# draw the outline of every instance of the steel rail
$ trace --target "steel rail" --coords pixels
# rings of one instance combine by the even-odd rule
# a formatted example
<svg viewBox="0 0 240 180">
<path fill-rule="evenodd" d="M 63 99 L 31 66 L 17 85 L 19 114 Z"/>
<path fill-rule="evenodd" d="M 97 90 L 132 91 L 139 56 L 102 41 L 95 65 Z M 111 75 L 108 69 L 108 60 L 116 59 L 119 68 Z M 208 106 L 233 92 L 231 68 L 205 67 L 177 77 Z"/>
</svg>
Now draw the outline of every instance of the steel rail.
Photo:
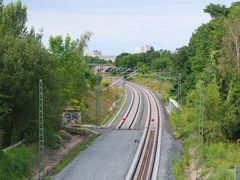
<svg viewBox="0 0 240 180">
<path fill-rule="evenodd" d="M 137 92 L 139 98 L 136 111 L 135 112 L 134 116 L 128 128 L 131 129 L 133 128 L 136 122 L 136 120 L 140 112 L 140 108 L 142 103 L 141 96 L 141 95 L 138 89 L 135 89 Z"/>
<path fill-rule="evenodd" d="M 137 168 L 135 175 L 134 174 L 133 179 L 151 179 L 153 168 L 154 162 L 155 160 L 157 143 L 159 126 L 159 108 L 157 105 L 156 100 L 152 93 L 144 88 L 142 89 L 147 92 L 145 93 L 148 94 L 150 101 L 152 105 L 150 106 L 151 108 L 151 120 L 148 122 L 150 123 L 148 128 L 147 129 L 147 137 L 145 141 L 143 151 L 140 159 Z"/>
<path fill-rule="evenodd" d="M 156 100 L 156 96 L 150 91 L 140 86 L 136 85 L 137 86 L 142 90 L 146 97 L 148 101 L 148 114 L 146 124 L 137 152 L 135 156 L 132 164 L 129 170 L 128 174 L 126 178 L 127 180 L 131 179 L 136 180 L 134 179 L 140 180 L 151 179 L 153 171 L 155 164 L 156 155 L 159 133 L 160 116 L 159 112 L 160 112 L 158 101 Z M 154 118 L 152 122 L 152 117 L 156 117 Z"/>
<path fill-rule="evenodd" d="M 130 103 L 130 105 L 127 110 L 123 118 L 127 118 L 132 108 L 134 103 L 135 95 L 133 91 L 132 87 L 126 84 L 126 87 L 127 85 L 130 91 L 131 91 L 132 97 Z M 120 122 L 117 128 L 120 129 L 124 123 L 124 121 L 120 121 Z"/>
<path fill-rule="evenodd" d="M 137 166 L 139 162 L 141 155 L 143 151 L 145 140 L 146 142 L 148 128 L 147 127 L 149 126 L 149 122 L 151 117 L 151 110 L 150 112 L 151 107 L 150 100 L 148 96 L 145 91 L 142 91 L 145 96 L 147 100 L 147 116 L 148 120 L 146 121 L 144 130 L 137 150 L 132 163 L 129 169 L 128 173 L 126 177 L 126 180 L 128 180 L 132 179 L 134 175 L 136 172 Z"/>
<path fill-rule="evenodd" d="M 119 122 L 118 129 L 125 128 L 131 129 L 134 125 L 138 116 L 140 108 L 141 100 L 140 94 L 138 90 L 130 85 L 127 85 L 132 92 L 132 96 L 135 98 L 132 98 L 130 105 L 128 109 L 123 117 L 123 118 L 124 119 Z M 125 123 L 126 127 L 123 126 Z"/>
</svg>

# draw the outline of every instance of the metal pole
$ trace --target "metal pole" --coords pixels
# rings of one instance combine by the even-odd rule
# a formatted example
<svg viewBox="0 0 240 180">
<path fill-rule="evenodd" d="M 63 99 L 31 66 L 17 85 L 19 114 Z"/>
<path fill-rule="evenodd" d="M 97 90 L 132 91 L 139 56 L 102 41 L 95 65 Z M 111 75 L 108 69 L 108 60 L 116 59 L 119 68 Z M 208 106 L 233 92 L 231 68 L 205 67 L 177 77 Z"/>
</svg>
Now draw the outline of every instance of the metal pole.
<svg viewBox="0 0 240 180">
<path fill-rule="evenodd" d="M 199 109 L 198 132 L 198 145 L 197 152 L 198 150 L 197 154 L 200 160 L 200 162 L 199 166 L 201 166 L 203 155 L 203 150 L 204 138 L 203 134 L 204 132 L 203 128 L 204 114 L 204 82 L 202 81 L 200 81 L 199 88 Z M 198 179 L 200 174 L 199 173 L 199 168 L 198 166 L 197 179 Z"/>
<path fill-rule="evenodd" d="M 182 94 L 181 81 L 182 77 L 181 79 L 181 73 L 179 73 L 178 80 L 178 100 L 179 104 L 181 104 L 182 96 L 181 98 Z"/>
<path fill-rule="evenodd" d="M 43 83 L 41 78 L 39 81 L 39 180 L 43 180 L 44 178 L 44 166 L 45 168 L 44 157 L 44 128 L 43 111 Z"/>
<path fill-rule="evenodd" d="M 204 82 L 202 81 L 200 81 L 199 94 L 199 114 L 198 131 L 198 153 L 200 160 L 200 164 L 201 162 L 203 157 L 203 153 L 204 137 L 204 131 L 203 127 L 204 115 Z"/>
<path fill-rule="evenodd" d="M 99 81 L 100 81 L 99 78 L 100 78 L 98 73 L 97 72 L 96 81 L 96 125 L 97 125 L 101 124 L 99 123 L 100 121 L 100 96 Z"/>
<path fill-rule="evenodd" d="M 181 73 L 179 73 L 179 75 L 177 79 L 178 83 L 177 98 L 179 105 L 181 105 L 181 98 L 182 100 L 181 95 Z M 176 111 L 176 120 L 177 122 L 176 129 L 178 132 L 179 126 L 179 122 L 178 122 L 180 118 L 179 115 L 180 117 L 180 111 L 179 113 L 180 109 L 177 108 Z"/>
</svg>

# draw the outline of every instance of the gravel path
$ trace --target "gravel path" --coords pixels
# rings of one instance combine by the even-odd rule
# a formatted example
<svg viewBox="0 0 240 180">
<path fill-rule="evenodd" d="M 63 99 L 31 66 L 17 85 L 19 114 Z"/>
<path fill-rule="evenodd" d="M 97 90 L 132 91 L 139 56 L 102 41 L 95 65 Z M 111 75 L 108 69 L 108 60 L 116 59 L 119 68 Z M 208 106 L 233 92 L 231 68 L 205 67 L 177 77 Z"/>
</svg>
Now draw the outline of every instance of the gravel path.
<svg viewBox="0 0 240 180">
<path fill-rule="evenodd" d="M 76 158 L 62 171 L 58 174 L 53 177 L 53 180 L 121 180 L 125 179 L 127 173 L 133 159 L 135 153 L 139 143 L 133 142 L 137 139 L 138 141 L 141 137 L 141 132 L 138 130 L 113 130 L 100 136 L 89 148 L 84 151 Z"/>
</svg>

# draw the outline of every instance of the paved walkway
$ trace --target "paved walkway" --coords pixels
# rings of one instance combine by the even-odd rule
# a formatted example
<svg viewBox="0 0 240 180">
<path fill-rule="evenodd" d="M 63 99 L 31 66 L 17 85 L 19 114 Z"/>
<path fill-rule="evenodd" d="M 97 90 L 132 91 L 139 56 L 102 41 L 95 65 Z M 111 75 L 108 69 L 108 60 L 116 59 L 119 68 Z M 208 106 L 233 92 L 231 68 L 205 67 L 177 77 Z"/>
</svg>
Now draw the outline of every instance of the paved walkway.
<svg viewBox="0 0 240 180">
<path fill-rule="evenodd" d="M 139 144 L 133 141 L 140 140 L 141 134 L 139 130 L 112 130 L 102 135 L 96 140 L 85 150 L 77 157 L 62 171 L 58 174 L 53 177 L 53 180 L 121 180 L 125 179 L 126 175 L 134 157 L 136 150 Z"/>
</svg>

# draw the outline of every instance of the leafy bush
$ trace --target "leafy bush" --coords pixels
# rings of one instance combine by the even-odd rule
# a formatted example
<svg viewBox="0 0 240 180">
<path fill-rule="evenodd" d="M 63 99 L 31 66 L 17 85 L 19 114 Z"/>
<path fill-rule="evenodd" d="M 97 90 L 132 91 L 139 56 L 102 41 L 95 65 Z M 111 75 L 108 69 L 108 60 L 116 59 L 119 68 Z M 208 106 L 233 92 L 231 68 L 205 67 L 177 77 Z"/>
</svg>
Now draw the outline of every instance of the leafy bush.
<svg viewBox="0 0 240 180">
<path fill-rule="evenodd" d="M 19 180 L 23 180 L 30 177 L 32 173 L 32 164 L 36 157 L 36 155 L 35 157 L 36 151 L 34 147 L 28 147 L 24 145 L 23 145 L 19 147 L 8 151 L 4 153 L 3 154 L 1 158 L 0 156 L 0 179 L 6 180 L 8 179 Z"/>
<path fill-rule="evenodd" d="M 105 79 L 103 79 L 101 83 L 101 85 L 105 88 L 109 86 L 110 85 L 110 81 Z"/>
</svg>

